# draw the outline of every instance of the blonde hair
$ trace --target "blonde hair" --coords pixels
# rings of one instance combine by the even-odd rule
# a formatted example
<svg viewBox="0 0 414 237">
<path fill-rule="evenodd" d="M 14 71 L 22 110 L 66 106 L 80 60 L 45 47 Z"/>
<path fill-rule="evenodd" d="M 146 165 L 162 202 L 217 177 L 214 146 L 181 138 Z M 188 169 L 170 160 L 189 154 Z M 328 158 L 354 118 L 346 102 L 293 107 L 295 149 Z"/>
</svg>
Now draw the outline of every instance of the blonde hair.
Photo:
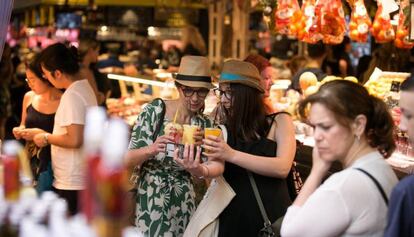
<svg viewBox="0 0 414 237">
<path fill-rule="evenodd" d="M 184 49 L 187 45 L 191 45 L 201 53 L 201 55 L 206 55 L 207 51 L 206 49 L 206 45 L 202 36 L 198 29 L 195 26 L 189 25 L 184 28 L 183 27 L 182 36 L 182 40 Z"/>
</svg>

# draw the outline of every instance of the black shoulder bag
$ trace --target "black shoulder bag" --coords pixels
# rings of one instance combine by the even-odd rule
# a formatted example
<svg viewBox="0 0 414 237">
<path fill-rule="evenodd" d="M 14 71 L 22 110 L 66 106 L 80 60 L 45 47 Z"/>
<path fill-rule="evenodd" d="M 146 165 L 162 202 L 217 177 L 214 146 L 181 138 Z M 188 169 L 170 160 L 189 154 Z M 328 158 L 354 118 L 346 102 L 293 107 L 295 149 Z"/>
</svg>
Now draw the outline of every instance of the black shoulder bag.
<svg viewBox="0 0 414 237">
<path fill-rule="evenodd" d="M 281 226 L 283 221 L 283 216 L 279 218 L 273 223 L 271 223 L 268 217 L 265 209 L 259 192 L 254 178 L 251 172 L 247 171 L 252 188 L 258 205 L 262 216 L 264 221 L 264 227 L 259 231 L 258 236 L 259 237 L 279 237 L 280 235 Z"/>
</svg>

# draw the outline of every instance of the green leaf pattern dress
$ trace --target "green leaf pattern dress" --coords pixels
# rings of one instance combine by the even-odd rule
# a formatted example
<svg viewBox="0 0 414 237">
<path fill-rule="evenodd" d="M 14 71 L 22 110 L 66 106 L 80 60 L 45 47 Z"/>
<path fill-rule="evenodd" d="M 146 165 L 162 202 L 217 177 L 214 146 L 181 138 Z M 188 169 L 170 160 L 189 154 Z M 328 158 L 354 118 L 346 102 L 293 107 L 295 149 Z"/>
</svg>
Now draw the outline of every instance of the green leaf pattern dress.
<svg viewBox="0 0 414 237">
<path fill-rule="evenodd" d="M 136 215 L 137 213 L 136 225 L 141 232 L 148 236 L 182 236 L 191 216 L 195 209 L 195 194 L 191 176 L 188 172 L 184 170 L 174 161 L 172 157 L 168 157 L 163 153 L 159 153 L 142 164 L 137 190 L 138 188 Z M 135 149 L 147 146 L 153 143 L 152 136 L 160 119 L 163 106 L 161 100 L 154 100 L 145 107 L 138 117 L 132 133 L 129 149 Z M 211 121 L 206 115 L 196 115 L 191 120 L 191 124 L 199 125 L 203 128 L 213 126 Z M 170 120 L 164 119 L 158 137 L 164 134 L 164 127 Z"/>
</svg>

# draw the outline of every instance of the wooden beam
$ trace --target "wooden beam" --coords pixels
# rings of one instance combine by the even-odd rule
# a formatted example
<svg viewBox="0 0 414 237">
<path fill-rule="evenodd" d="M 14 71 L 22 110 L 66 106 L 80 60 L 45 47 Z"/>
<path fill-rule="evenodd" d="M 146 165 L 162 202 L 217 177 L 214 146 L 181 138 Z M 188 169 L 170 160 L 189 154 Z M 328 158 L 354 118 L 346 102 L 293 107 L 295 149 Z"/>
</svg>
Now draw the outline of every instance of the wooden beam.
<svg viewBox="0 0 414 237">
<path fill-rule="evenodd" d="M 232 57 L 243 60 L 247 56 L 248 50 L 248 41 L 250 36 L 249 31 L 249 21 L 250 13 L 249 15 L 250 7 L 250 1 L 247 5 L 244 1 L 240 2 L 239 0 L 233 0 L 232 24 L 232 33 L 233 31 L 232 40 Z"/>
<path fill-rule="evenodd" d="M 223 59 L 221 54 L 221 50 L 223 41 L 223 33 L 224 17 L 225 1 L 218 1 L 213 3 L 209 4 L 208 10 L 209 20 L 209 51 L 208 55 L 210 64 L 213 70 L 217 70 L 221 64 Z"/>
</svg>

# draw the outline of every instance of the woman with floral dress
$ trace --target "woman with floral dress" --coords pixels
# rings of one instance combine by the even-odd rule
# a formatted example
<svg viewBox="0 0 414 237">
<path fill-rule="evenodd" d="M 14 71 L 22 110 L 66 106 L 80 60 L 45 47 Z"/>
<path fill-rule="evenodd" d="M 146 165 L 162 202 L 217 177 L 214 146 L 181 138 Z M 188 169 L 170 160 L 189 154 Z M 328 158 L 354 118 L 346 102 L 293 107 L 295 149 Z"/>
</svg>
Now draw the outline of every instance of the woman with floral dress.
<svg viewBox="0 0 414 237">
<path fill-rule="evenodd" d="M 175 100 L 164 101 L 157 99 L 148 104 L 143 110 L 139 116 L 134 127 L 130 144 L 130 151 L 126 154 L 125 161 L 128 167 L 141 166 L 141 171 L 137 189 L 136 224 L 139 230 L 147 236 L 182 236 L 186 227 L 195 208 L 195 195 L 190 173 L 186 171 L 175 163 L 172 156 L 165 155 L 166 144 L 174 142 L 172 137 L 163 133 L 165 125 L 174 120 L 179 124 L 188 124 L 201 126 L 194 136 L 196 144 L 201 144 L 202 134 L 202 128 L 211 127 L 212 123 L 208 118 L 202 114 L 205 99 L 212 86 L 207 58 L 199 56 L 186 56 L 182 58 L 178 74 L 176 76 L 176 84 L 180 97 Z M 220 162 L 212 160 L 205 164 L 212 174 L 222 172 L 223 166 Z M 158 134 L 156 135 L 157 125 L 161 122 Z"/>
</svg>

